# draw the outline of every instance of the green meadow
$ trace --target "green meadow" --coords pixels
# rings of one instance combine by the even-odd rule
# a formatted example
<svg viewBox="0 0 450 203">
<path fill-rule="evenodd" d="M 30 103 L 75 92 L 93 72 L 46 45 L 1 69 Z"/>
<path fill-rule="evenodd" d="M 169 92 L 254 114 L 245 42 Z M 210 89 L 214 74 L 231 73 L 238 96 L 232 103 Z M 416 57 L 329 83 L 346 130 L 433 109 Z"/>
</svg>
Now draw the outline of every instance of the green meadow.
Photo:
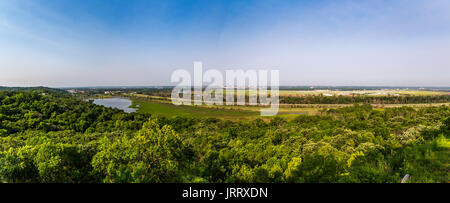
<svg viewBox="0 0 450 203">
<path fill-rule="evenodd" d="M 146 101 L 135 99 L 133 99 L 131 108 L 136 108 L 138 112 L 143 113 L 148 113 L 156 115 L 164 116 L 169 117 L 179 116 L 192 117 L 201 117 L 203 118 L 208 117 L 223 118 L 221 119 L 234 120 L 251 119 L 259 116 L 259 112 L 246 110 L 238 110 L 219 108 L 206 107 L 196 106 L 190 106 L 182 105 L 178 106 L 168 103 L 159 102 L 153 101 Z"/>
<path fill-rule="evenodd" d="M 166 100 L 150 100 L 142 98 L 133 98 L 131 108 L 135 108 L 139 113 L 147 113 L 155 115 L 170 117 L 179 116 L 186 117 L 217 118 L 225 120 L 252 120 L 257 118 L 261 118 L 268 121 L 269 117 L 260 117 L 260 110 L 264 107 L 256 106 L 218 106 L 202 105 L 198 106 L 190 105 L 183 105 L 177 106 Z M 299 115 L 316 115 L 327 109 L 347 107 L 353 106 L 353 104 L 304 104 L 302 105 L 280 105 L 278 116 L 289 120 L 293 119 Z M 449 106 L 450 103 L 430 103 L 428 104 L 386 104 L 380 105 L 374 104 L 373 107 L 379 110 L 382 110 L 386 108 L 392 108 L 405 106 L 418 109 L 419 108 L 437 106 Z"/>
</svg>

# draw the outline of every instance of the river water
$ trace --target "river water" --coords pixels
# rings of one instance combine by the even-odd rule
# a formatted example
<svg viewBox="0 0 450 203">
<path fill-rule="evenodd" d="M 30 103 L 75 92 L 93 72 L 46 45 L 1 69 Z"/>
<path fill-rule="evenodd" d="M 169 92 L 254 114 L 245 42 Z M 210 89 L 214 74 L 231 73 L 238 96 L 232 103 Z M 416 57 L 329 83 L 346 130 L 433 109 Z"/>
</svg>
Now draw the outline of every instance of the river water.
<svg viewBox="0 0 450 203">
<path fill-rule="evenodd" d="M 137 110 L 129 107 L 132 103 L 133 102 L 129 99 L 125 98 L 105 98 L 103 99 L 96 99 L 92 102 L 95 104 L 100 105 L 107 107 L 116 108 L 122 110 L 127 113 L 135 112 Z"/>
</svg>

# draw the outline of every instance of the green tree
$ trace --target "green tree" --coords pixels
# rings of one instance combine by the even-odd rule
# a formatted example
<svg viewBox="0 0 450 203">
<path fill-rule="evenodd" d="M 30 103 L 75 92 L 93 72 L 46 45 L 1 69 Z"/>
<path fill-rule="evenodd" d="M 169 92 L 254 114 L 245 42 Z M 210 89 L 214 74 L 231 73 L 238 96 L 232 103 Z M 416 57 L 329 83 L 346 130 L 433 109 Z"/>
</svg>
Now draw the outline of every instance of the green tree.
<svg viewBox="0 0 450 203">
<path fill-rule="evenodd" d="M 3 181 L 10 182 L 39 182 L 40 178 L 39 176 L 39 172 L 34 163 L 33 158 L 37 152 L 37 148 L 32 146 L 26 146 L 22 147 L 16 148 L 11 148 L 7 151 L 1 152 L 0 155 L 0 176 Z"/>
<path fill-rule="evenodd" d="M 111 141 L 104 139 L 100 149 L 99 153 L 95 155 L 92 161 L 95 170 L 105 175 L 104 182 L 171 182 L 176 181 L 180 164 L 183 157 L 183 145 L 179 136 L 172 128 L 171 126 L 167 125 L 160 127 L 157 120 L 151 120 L 144 124 L 142 129 L 137 134 L 130 138 L 124 137 Z"/>
</svg>

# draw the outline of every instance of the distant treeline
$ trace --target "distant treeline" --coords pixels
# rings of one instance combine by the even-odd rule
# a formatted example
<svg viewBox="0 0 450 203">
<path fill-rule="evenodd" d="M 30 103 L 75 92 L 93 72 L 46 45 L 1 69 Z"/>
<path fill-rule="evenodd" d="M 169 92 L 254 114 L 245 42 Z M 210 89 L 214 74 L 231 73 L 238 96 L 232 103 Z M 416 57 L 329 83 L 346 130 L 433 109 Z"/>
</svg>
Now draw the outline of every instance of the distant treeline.
<svg viewBox="0 0 450 203">
<path fill-rule="evenodd" d="M 380 104 L 408 104 L 431 103 L 445 103 L 450 102 L 450 94 L 434 95 L 400 95 L 396 96 L 392 95 L 385 96 L 359 95 L 355 94 L 351 95 L 340 95 L 326 96 L 321 94 L 319 95 L 302 95 L 296 96 L 280 95 L 280 104 L 350 104 L 357 103 Z M 77 89 L 77 95 L 84 98 L 107 94 L 114 95 L 129 95 L 131 93 L 161 97 L 170 98 L 172 93 L 172 89 L 168 87 L 163 87 L 159 88 L 83 88 Z M 349 90 L 353 89 L 357 89 L 360 87 L 341 87 L 341 89 Z M 192 90 L 190 94 L 194 95 L 194 90 Z M 248 94 L 245 99 L 248 103 Z M 289 87 L 285 87 L 285 89 L 289 89 Z M 235 94 L 235 101 L 237 97 Z M 224 102 L 225 100 L 225 94 L 224 96 Z"/>
<path fill-rule="evenodd" d="M 358 103 L 381 104 L 403 104 L 426 103 L 443 103 L 450 102 L 450 95 L 423 96 L 367 96 L 361 95 L 355 96 L 330 96 L 314 95 L 309 96 L 300 96 L 296 97 L 292 96 L 280 96 L 280 103 L 285 104 L 349 104 Z"/>
<path fill-rule="evenodd" d="M 66 91 L 62 89 L 50 88 L 41 86 L 31 87 L 10 87 L 0 86 L 0 91 L 33 91 L 43 93 L 47 93 L 51 92 L 54 93 L 58 92 L 61 93 L 66 92 Z"/>
<path fill-rule="evenodd" d="M 78 88 L 70 89 L 65 88 L 68 90 L 77 90 L 77 95 L 83 97 L 88 97 L 98 95 L 102 95 L 106 93 L 113 95 L 121 95 L 122 93 L 129 94 L 131 93 L 148 95 L 151 96 L 170 97 L 171 95 L 172 89 L 170 88 L 164 87 L 162 88 Z"/>
<path fill-rule="evenodd" d="M 279 86 L 279 90 L 292 90 L 290 91 L 299 90 L 303 91 L 308 90 L 321 90 L 344 91 L 367 90 L 391 90 L 395 89 L 400 90 L 410 90 L 431 91 L 441 91 L 448 92 L 450 91 L 450 87 L 425 87 L 427 88 L 419 87 L 408 87 L 402 86 L 404 87 L 388 86 Z M 136 87 L 124 86 L 122 87 L 83 87 L 63 88 L 66 89 L 89 90 L 97 90 L 101 91 L 110 90 L 116 91 L 114 90 L 138 91 L 145 90 L 143 91 L 150 90 L 167 90 L 171 91 L 175 86 L 160 86 Z M 202 88 L 205 89 L 206 85 Z"/>
</svg>

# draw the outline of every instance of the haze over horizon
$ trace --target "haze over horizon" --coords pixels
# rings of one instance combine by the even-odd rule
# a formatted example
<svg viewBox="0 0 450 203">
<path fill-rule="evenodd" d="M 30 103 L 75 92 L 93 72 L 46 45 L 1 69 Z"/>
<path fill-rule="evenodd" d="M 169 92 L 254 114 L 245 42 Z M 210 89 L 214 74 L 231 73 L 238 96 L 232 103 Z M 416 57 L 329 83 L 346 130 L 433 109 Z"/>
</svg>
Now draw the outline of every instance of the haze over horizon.
<svg viewBox="0 0 450 203">
<path fill-rule="evenodd" d="M 0 2 L 0 86 L 40 86 L 59 87 L 82 86 L 141 86 L 176 85 L 170 82 L 170 76 L 174 70 L 182 68 L 193 72 L 193 61 L 203 61 L 203 70 L 212 69 L 276 69 L 280 70 L 280 85 L 389 86 L 450 86 L 450 0 L 424 1 L 416 0 L 332 1 L 328 0 L 280 1 L 269 0 L 257 1 L 156 1 L 135 0 L 129 1 L 109 0 L 76 1 L 64 0 L 55 1 L 47 0 L 21 1 L 6 0 Z"/>
</svg>

